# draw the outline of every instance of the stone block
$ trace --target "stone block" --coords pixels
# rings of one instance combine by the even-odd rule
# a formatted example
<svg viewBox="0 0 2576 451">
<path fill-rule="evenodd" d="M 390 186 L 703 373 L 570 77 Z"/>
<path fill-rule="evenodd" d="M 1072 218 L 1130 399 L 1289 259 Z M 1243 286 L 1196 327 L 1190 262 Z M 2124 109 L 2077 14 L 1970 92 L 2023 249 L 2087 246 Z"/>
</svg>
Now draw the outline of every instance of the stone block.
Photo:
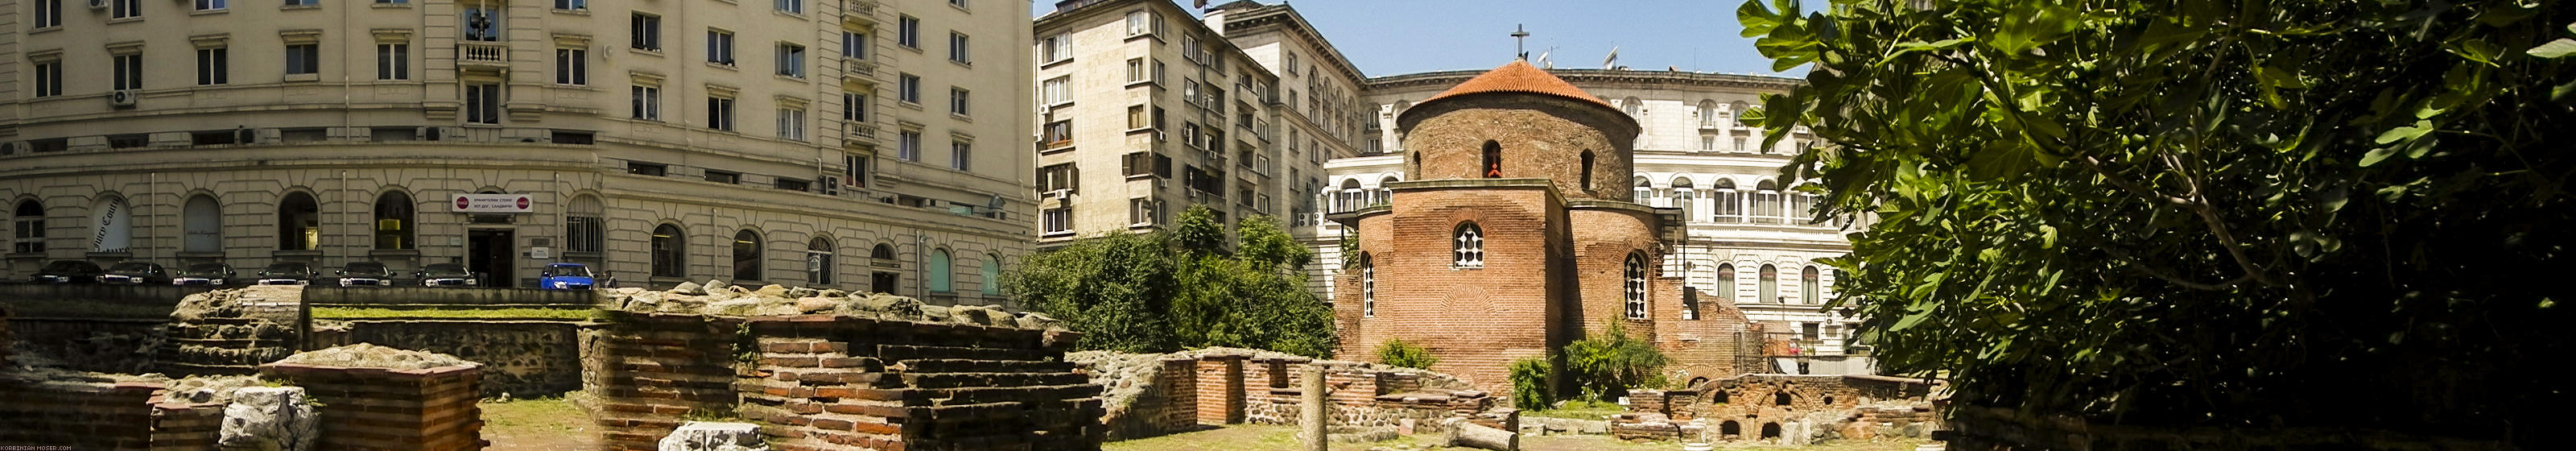
<svg viewBox="0 0 2576 451">
<path fill-rule="evenodd" d="M 765 451 L 769 450 L 761 433 L 760 426 L 748 423 L 698 422 L 693 421 L 680 426 L 658 442 L 658 451 Z"/>
<path fill-rule="evenodd" d="M 217 442 L 225 449 L 276 451 L 310 451 L 318 442 L 318 423 L 312 406 L 302 387 L 247 387 L 234 391 L 231 403 L 225 407 Z"/>
</svg>

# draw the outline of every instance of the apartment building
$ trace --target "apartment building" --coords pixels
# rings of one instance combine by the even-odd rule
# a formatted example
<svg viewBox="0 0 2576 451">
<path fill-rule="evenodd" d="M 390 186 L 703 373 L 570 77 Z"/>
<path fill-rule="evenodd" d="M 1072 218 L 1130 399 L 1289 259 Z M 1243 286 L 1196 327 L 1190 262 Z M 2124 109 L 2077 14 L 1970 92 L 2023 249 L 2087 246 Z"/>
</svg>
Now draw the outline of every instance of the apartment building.
<svg viewBox="0 0 2576 451">
<path fill-rule="evenodd" d="M 412 0 L 251 2 L 228 0 L 0 0 L 0 138 L 0 200 L 8 204 L 6 276 L 22 276 L 52 260 L 222 262 L 247 269 L 283 261 L 328 266 L 371 259 L 404 271 L 435 263 L 466 263 L 500 286 L 524 286 L 549 261 L 591 262 L 629 287 L 710 279 L 883 291 L 955 302 L 999 301 L 998 273 L 1029 249 L 1029 158 L 1011 150 L 1030 126 L 1021 109 L 1031 101 L 1025 3 L 990 1 L 769 0 L 765 1 Z"/>
</svg>

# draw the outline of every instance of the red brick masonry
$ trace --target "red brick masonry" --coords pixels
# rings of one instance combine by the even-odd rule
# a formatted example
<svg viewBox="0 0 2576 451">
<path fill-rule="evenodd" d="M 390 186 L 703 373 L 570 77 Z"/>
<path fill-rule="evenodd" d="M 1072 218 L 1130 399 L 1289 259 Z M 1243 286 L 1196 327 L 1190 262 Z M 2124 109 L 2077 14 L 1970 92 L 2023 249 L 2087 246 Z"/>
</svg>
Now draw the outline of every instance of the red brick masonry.
<svg viewBox="0 0 2576 451">
<path fill-rule="evenodd" d="M 316 448 L 326 450 L 395 450 L 410 451 L 479 450 L 487 444 L 480 437 L 481 420 L 477 403 L 481 366 L 470 364 L 411 370 L 269 363 L 258 367 L 262 377 L 287 380 L 292 385 L 305 388 L 309 397 L 323 405 L 315 410 L 321 437 Z"/>
<path fill-rule="evenodd" d="M 0 445 L 65 446 L 80 450 L 205 450 L 213 447 L 222 413 L 222 404 L 192 404 L 167 400 L 164 384 L 128 381 L 123 383 L 35 381 L 0 375 Z"/>
</svg>

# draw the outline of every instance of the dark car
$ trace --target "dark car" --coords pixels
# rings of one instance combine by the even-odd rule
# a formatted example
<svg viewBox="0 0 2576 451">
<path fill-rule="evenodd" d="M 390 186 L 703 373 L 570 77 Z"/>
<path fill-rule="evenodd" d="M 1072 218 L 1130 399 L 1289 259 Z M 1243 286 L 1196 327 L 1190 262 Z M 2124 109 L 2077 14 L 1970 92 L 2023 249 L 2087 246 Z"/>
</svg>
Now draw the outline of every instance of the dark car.
<svg viewBox="0 0 2576 451">
<path fill-rule="evenodd" d="M 361 286 L 383 286 L 390 285 L 393 274 L 383 263 L 371 261 L 351 262 L 335 273 L 339 276 L 339 285 L 344 287 Z"/>
<path fill-rule="evenodd" d="M 222 286 L 237 281 L 234 268 L 228 264 L 222 263 L 199 263 L 188 266 L 177 274 L 170 282 L 174 285 L 201 285 Z"/>
<path fill-rule="evenodd" d="M 480 285 L 480 275 L 468 271 L 464 265 L 451 263 L 428 264 L 421 270 L 415 272 L 415 276 L 419 278 L 423 287 L 471 287 Z"/>
<path fill-rule="evenodd" d="M 122 262 L 109 267 L 103 275 L 99 276 L 98 281 L 105 284 L 166 284 L 171 280 L 170 275 L 162 265 L 146 262 Z"/>
<path fill-rule="evenodd" d="M 550 263 L 541 274 L 539 289 L 556 290 L 586 290 L 594 287 L 594 275 L 585 264 L 577 263 Z"/>
<path fill-rule="evenodd" d="M 100 267 L 93 263 L 87 261 L 71 260 L 60 260 L 49 263 L 29 279 L 31 283 L 89 283 L 96 282 L 98 277 L 104 273 Z"/>
<path fill-rule="evenodd" d="M 307 285 L 315 273 L 309 264 L 298 262 L 278 262 L 267 267 L 258 273 L 257 285 Z"/>
</svg>

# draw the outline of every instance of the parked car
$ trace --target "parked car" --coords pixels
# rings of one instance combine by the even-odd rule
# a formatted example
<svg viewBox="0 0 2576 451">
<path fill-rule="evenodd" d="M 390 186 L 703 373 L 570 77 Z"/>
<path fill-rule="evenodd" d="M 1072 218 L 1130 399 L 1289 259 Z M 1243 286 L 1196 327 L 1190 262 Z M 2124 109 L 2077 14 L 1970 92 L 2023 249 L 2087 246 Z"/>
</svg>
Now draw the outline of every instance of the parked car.
<svg viewBox="0 0 2576 451">
<path fill-rule="evenodd" d="M 32 283 L 93 283 L 105 272 L 97 265 L 88 261 L 72 260 L 60 260 L 49 263 L 28 279 Z"/>
<path fill-rule="evenodd" d="M 146 262 L 134 262 L 130 261 L 118 263 L 108 268 L 106 272 L 98 278 L 99 283 L 112 284 L 167 284 L 171 279 L 170 275 L 162 265 Z"/>
<path fill-rule="evenodd" d="M 584 263 L 559 263 L 550 263 L 541 273 L 538 288 L 552 290 L 586 290 L 594 287 L 594 275 Z"/>
<path fill-rule="evenodd" d="M 267 267 L 258 273 L 257 285 L 308 285 L 311 278 L 315 275 L 312 268 L 309 264 L 298 262 L 278 262 Z"/>
<path fill-rule="evenodd" d="M 171 285 L 200 285 L 223 286 L 236 281 L 234 268 L 228 264 L 222 263 L 199 263 L 188 266 L 171 279 Z"/>
<path fill-rule="evenodd" d="M 385 286 L 390 284 L 393 274 L 383 263 L 371 261 L 361 261 L 346 264 L 343 268 L 335 273 L 338 277 L 338 284 L 343 287 L 364 286 Z"/>
<path fill-rule="evenodd" d="M 429 264 L 415 273 L 424 287 L 469 287 L 480 286 L 481 275 L 468 271 L 464 265 L 453 263 Z"/>
</svg>

